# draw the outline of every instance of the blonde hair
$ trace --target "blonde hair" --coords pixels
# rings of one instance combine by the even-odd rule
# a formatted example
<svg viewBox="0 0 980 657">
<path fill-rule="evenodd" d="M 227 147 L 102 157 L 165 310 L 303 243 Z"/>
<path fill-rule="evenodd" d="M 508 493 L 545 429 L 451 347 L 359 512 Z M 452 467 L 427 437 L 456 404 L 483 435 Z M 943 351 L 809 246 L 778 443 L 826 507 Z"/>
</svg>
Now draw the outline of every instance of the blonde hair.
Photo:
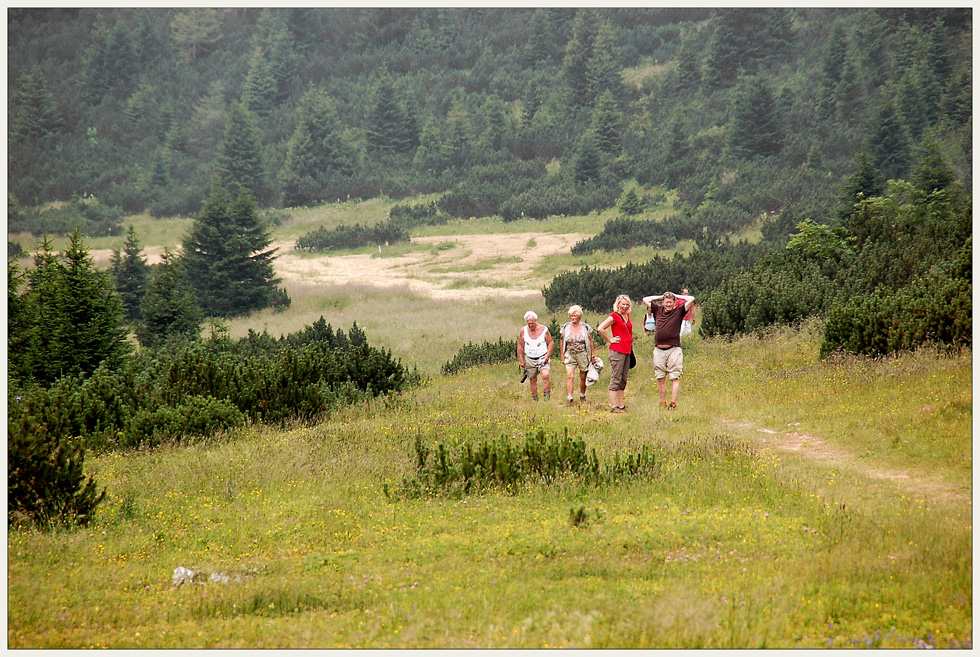
<svg viewBox="0 0 980 657">
<path fill-rule="evenodd" d="M 569 316 L 576 314 L 582 317 L 583 313 L 582 307 L 578 305 L 572 305 L 567 312 Z"/>
<path fill-rule="evenodd" d="M 614 302 L 613 307 L 613 312 L 618 312 L 618 304 L 621 299 L 625 299 L 628 303 L 631 310 L 632 302 L 628 295 L 622 294 L 618 296 Z"/>
</svg>

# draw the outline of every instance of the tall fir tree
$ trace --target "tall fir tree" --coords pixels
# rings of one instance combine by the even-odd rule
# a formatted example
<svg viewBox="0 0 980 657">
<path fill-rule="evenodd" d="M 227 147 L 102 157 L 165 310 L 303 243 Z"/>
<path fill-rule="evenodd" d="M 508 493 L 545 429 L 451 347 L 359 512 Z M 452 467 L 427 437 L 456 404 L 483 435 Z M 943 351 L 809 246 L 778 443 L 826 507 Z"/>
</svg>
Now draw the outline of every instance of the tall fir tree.
<svg viewBox="0 0 980 657">
<path fill-rule="evenodd" d="M 334 103 L 322 89 L 312 88 L 302 97 L 297 116 L 297 126 L 287 145 L 286 156 L 280 178 L 284 204 L 288 206 L 307 205 L 323 199 L 330 193 L 336 190 L 329 187 L 329 178 L 333 173 L 348 174 L 353 170 L 355 155 L 353 149 L 344 140 L 341 134 L 339 118 Z"/>
<path fill-rule="evenodd" d="M 869 154 L 862 150 L 855 155 L 855 172 L 850 175 L 842 186 L 836 214 L 839 220 L 845 223 L 854 211 L 854 207 L 860 200 L 882 195 L 884 191 L 884 183 Z"/>
<path fill-rule="evenodd" d="M 25 73 L 21 75 L 11 92 L 8 134 L 11 139 L 17 141 L 29 141 L 34 145 L 46 138 L 64 130 L 64 121 L 57 113 L 56 105 L 40 66 L 35 64 Z"/>
<path fill-rule="evenodd" d="M 621 134 L 623 117 L 612 91 L 606 90 L 600 96 L 593 112 L 591 128 L 596 134 L 598 147 L 604 153 L 616 155 L 620 152 L 621 144 Z"/>
<path fill-rule="evenodd" d="M 259 216 L 255 202 L 249 195 L 241 194 L 233 204 L 224 188 L 218 188 L 206 201 L 183 244 L 182 261 L 205 316 L 225 317 L 243 315 L 269 306 L 277 292 L 277 282 L 272 265 L 275 249 L 269 249 L 271 235 Z"/>
<path fill-rule="evenodd" d="M 123 305 L 108 275 L 96 269 L 89 251 L 85 246 L 80 232 L 76 227 L 68 237 L 69 243 L 63 254 L 64 264 L 61 270 L 62 286 L 62 311 L 66 321 L 61 325 L 65 331 L 60 337 L 70 357 L 67 374 L 86 375 L 91 373 L 104 362 L 112 369 L 118 367 L 128 350 L 125 340 L 126 333 L 122 327 Z"/>
<path fill-rule="evenodd" d="M 188 283 L 184 266 L 179 257 L 167 250 L 163 254 L 161 263 L 153 266 L 147 291 L 141 302 L 142 321 L 136 326 L 136 336 L 142 346 L 153 349 L 163 346 L 167 341 L 176 337 L 195 339 L 199 336 L 202 322 L 202 312 L 192 288 Z"/>
<path fill-rule="evenodd" d="M 871 131 L 865 143 L 865 148 L 871 157 L 875 167 L 885 179 L 893 179 L 903 178 L 908 170 L 909 146 L 906 129 L 899 120 L 892 100 L 886 99 L 879 104 L 871 120 L 870 127 Z"/>
<path fill-rule="evenodd" d="M 219 145 L 215 168 L 215 185 L 223 188 L 236 197 L 244 193 L 258 200 L 265 200 L 268 189 L 257 125 L 251 113 L 240 103 L 234 103 L 229 113 L 223 139 Z"/>
<path fill-rule="evenodd" d="M 767 85 L 757 76 L 749 76 L 740 80 L 732 94 L 731 109 L 726 142 L 726 151 L 731 156 L 741 158 L 776 155 L 782 148 L 783 133 L 779 123 L 779 117 L 772 94 Z"/>
<path fill-rule="evenodd" d="M 115 282 L 116 290 L 123 304 L 123 318 L 130 322 L 139 320 L 141 316 L 140 309 L 141 300 L 147 291 L 149 267 L 142 253 L 142 248 L 134 227 L 130 225 L 122 252 L 118 256 L 118 260 L 113 263 L 112 271 Z"/>
<path fill-rule="evenodd" d="M 371 113 L 367 137 L 369 146 L 377 151 L 402 154 L 411 152 L 418 143 L 418 131 L 413 119 L 398 100 L 390 75 L 384 71 L 377 84 L 376 99 Z"/>
<path fill-rule="evenodd" d="M 272 65 L 262 47 L 257 45 L 253 49 L 243 87 L 241 100 L 245 107 L 255 116 L 264 118 L 272 111 L 278 92 L 278 86 L 273 71 Z"/>
<path fill-rule="evenodd" d="M 593 56 L 596 34 L 598 30 L 598 18 L 593 9 L 579 9 L 576 13 L 572 29 L 572 36 L 567 45 L 561 71 L 563 82 L 570 95 L 570 101 L 574 108 L 590 108 L 595 99 L 589 78 L 589 63 Z"/>
</svg>

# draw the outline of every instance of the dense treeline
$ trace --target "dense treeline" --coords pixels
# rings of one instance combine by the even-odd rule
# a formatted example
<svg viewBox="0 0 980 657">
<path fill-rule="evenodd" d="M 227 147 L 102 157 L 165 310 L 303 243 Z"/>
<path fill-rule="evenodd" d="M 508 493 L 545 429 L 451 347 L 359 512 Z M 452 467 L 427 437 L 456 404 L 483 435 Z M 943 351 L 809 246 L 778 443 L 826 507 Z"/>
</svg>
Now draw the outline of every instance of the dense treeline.
<svg viewBox="0 0 980 657">
<path fill-rule="evenodd" d="M 216 181 L 234 196 L 244 187 L 262 207 L 308 205 L 334 199 L 447 191 L 442 210 L 459 217 L 498 214 L 506 219 L 584 213 L 614 205 L 627 179 L 677 189 L 679 211 L 695 228 L 738 229 L 803 198 L 828 194 L 842 181 L 856 152 L 865 146 L 886 178 L 907 176 L 917 143 L 931 137 L 968 187 L 971 181 L 972 51 L 970 9 L 800 9 L 766 8 L 621 9 L 413 8 L 317 9 L 176 8 L 172 9 L 14 9 L 9 14 L 8 188 L 23 206 L 94 195 L 104 207 L 166 215 L 196 213 Z"/>
<path fill-rule="evenodd" d="M 387 352 L 370 346 L 363 331 L 354 324 L 348 333 L 335 330 L 322 319 L 302 331 L 278 338 L 252 332 L 237 341 L 218 336 L 202 341 L 172 340 L 163 350 L 141 350 L 115 367 L 104 361 L 89 375 L 66 375 L 51 385 L 12 385 L 8 390 L 9 513 L 40 522 L 84 522 L 100 498 L 91 479 L 81 480 L 83 449 L 125 449 L 208 435 L 252 422 L 278 423 L 295 420 L 311 421 L 339 407 L 401 390 L 419 379 L 418 372 L 409 370 Z"/>
</svg>

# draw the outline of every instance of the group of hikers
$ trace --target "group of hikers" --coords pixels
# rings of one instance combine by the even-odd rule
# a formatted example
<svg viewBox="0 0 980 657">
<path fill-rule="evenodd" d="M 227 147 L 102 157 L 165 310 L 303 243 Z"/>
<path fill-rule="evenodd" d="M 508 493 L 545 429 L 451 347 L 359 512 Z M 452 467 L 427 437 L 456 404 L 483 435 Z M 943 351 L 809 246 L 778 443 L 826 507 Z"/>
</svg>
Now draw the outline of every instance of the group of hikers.
<svg viewBox="0 0 980 657">
<path fill-rule="evenodd" d="M 642 297 L 647 310 L 643 329 L 654 334 L 653 360 L 661 408 L 676 409 L 683 366 L 683 353 L 679 338 L 692 333 L 694 299 L 685 287 L 679 295 L 666 290 L 663 294 Z M 626 295 L 619 295 L 614 302 L 612 312 L 595 329 L 609 345 L 610 395 L 611 413 L 626 412 L 625 393 L 630 369 L 637 363 L 633 346 L 633 327 L 630 317 L 633 301 Z M 591 326 L 582 321 L 583 311 L 579 305 L 572 305 L 568 311 L 569 321 L 562 326 L 558 350 L 566 370 L 567 405 L 573 405 L 576 371 L 578 376 L 580 403 L 586 403 L 586 388 L 598 379 L 598 374 L 605 365 L 595 353 Z M 555 343 L 547 326 L 540 324 L 534 310 L 524 314 L 525 325 L 521 328 L 517 344 L 518 363 L 529 380 L 532 399 L 539 400 L 538 378 L 541 377 L 543 398 L 549 400 L 551 391 L 550 360 L 555 348 Z M 667 379 L 671 381 L 668 401 Z"/>
</svg>

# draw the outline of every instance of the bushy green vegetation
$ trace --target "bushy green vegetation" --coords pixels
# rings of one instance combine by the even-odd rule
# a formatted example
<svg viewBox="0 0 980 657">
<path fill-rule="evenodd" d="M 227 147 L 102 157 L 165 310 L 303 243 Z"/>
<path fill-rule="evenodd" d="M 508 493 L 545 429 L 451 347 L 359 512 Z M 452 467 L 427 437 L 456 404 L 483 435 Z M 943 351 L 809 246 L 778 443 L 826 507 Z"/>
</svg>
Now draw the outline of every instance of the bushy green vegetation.
<svg viewBox="0 0 980 657">
<path fill-rule="evenodd" d="M 473 444 L 465 443 L 453 447 L 439 441 L 431 448 L 418 437 L 415 442 L 416 472 L 413 478 L 405 478 L 398 490 L 384 486 L 386 497 L 461 496 L 497 487 L 515 493 L 535 483 L 555 483 L 563 478 L 576 477 L 594 486 L 626 482 L 630 477 L 656 476 L 656 458 L 644 446 L 639 453 L 621 457 L 617 452 L 612 458 L 612 463 L 601 464 L 594 447 L 590 451 L 583 438 L 569 438 L 567 430 L 561 435 L 548 435 L 540 428 L 535 434 L 527 436 L 523 445 L 517 445 L 508 437 Z"/>
<path fill-rule="evenodd" d="M 391 221 L 367 227 L 356 224 L 349 226 L 340 226 L 331 230 L 320 227 L 314 231 L 299 238 L 296 243 L 296 248 L 309 251 L 320 251 L 361 248 L 367 246 L 375 246 L 383 244 L 393 244 L 410 240 L 408 231 Z"/>
<path fill-rule="evenodd" d="M 47 482 L 64 469 L 62 451 L 71 448 L 71 477 L 56 479 L 44 498 L 31 482 L 37 473 L 26 467 L 11 468 L 8 482 L 12 497 L 11 512 L 40 520 L 52 514 L 65 517 L 62 498 L 90 494 L 76 491 L 85 448 L 100 450 L 155 446 L 167 442 L 205 437 L 252 422 L 276 423 L 317 420 L 343 406 L 403 390 L 420 378 L 385 351 L 368 346 L 365 334 L 355 324 L 347 335 L 321 320 L 299 332 L 275 339 L 266 333 L 252 333 L 236 341 L 220 337 L 199 341 L 170 341 L 154 352 L 139 352 L 114 368 L 106 361 L 88 376 L 64 376 L 46 388 L 37 384 L 10 388 L 8 404 L 8 437 L 12 458 L 52 472 L 43 480 Z M 92 509 L 72 511 L 86 516 Z"/>
</svg>

